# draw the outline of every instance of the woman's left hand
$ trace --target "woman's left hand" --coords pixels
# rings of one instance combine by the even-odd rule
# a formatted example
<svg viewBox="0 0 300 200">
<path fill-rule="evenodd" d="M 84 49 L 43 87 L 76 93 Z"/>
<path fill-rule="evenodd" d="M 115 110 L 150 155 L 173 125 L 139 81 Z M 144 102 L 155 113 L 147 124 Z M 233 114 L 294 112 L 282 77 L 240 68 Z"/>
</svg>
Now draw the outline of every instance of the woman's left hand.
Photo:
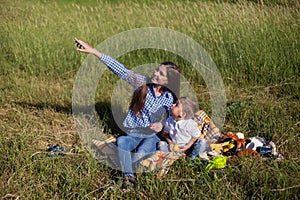
<svg viewBox="0 0 300 200">
<path fill-rule="evenodd" d="M 160 132 L 162 130 L 163 126 L 161 122 L 154 122 L 156 123 L 151 123 L 150 125 L 150 129 L 155 131 L 156 132 Z"/>
<path fill-rule="evenodd" d="M 75 40 L 74 41 L 77 47 L 76 51 L 77 49 L 77 51 L 89 54 L 93 54 L 100 58 L 102 57 L 102 53 L 101 53 L 96 49 L 92 47 L 83 41 L 75 38 Z"/>
</svg>

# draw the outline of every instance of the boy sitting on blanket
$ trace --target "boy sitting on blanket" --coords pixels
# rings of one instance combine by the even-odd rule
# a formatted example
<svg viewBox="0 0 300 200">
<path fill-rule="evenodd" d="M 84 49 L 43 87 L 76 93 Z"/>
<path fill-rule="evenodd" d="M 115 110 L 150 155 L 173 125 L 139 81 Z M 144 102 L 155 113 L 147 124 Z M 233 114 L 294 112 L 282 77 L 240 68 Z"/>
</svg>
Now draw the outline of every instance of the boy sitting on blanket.
<svg viewBox="0 0 300 200">
<path fill-rule="evenodd" d="M 169 152 L 184 153 L 189 157 L 193 159 L 201 153 L 207 150 L 208 146 L 206 139 L 199 139 L 201 133 L 198 127 L 197 122 L 193 119 L 194 115 L 197 110 L 197 105 L 194 101 L 187 97 L 180 97 L 176 103 L 172 105 L 171 110 L 171 115 L 164 124 L 164 128 L 162 132 L 162 136 L 164 137 L 166 141 L 160 141 L 158 144 L 158 149 L 165 152 Z"/>
</svg>

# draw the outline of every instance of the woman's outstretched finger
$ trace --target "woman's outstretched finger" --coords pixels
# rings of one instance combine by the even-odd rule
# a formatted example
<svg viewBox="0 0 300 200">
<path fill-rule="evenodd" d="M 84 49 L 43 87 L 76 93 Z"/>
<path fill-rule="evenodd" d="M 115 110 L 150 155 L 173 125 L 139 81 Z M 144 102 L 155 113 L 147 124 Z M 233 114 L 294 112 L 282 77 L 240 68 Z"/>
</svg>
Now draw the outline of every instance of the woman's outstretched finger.
<svg viewBox="0 0 300 200">
<path fill-rule="evenodd" d="M 79 43 L 76 43 L 76 46 L 81 49 L 82 47 L 83 46 Z"/>
<path fill-rule="evenodd" d="M 78 48 L 79 46 L 81 48 L 83 45 L 84 47 L 84 42 L 78 39 L 75 39 L 74 43 L 75 42 Z"/>
</svg>

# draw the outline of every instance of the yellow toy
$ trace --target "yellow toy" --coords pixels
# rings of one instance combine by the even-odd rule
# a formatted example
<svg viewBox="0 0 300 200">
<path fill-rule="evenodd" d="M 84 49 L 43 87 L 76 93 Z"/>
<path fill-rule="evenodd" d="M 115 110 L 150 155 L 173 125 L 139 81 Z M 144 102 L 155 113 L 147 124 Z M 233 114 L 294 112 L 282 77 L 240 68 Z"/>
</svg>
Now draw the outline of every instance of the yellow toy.
<svg viewBox="0 0 300 200">
<path fill-rule="evenodd" d="M 179 147 L 178 144 L 174 144 L 173 146 L 173 150 L 174 152 L 178 152 L 179 151 Z"/>
<path fill-rule="evenodd" d="M 230 141 L 227 141 L 227 142 L 216 144 L 210 144 L 210 146 L 211 150 L 217 152 L 215 153 L 221 154 L 222 152 L 226 152 L 233 148 L 234 148 L 235 145 Z"/>
</svg>

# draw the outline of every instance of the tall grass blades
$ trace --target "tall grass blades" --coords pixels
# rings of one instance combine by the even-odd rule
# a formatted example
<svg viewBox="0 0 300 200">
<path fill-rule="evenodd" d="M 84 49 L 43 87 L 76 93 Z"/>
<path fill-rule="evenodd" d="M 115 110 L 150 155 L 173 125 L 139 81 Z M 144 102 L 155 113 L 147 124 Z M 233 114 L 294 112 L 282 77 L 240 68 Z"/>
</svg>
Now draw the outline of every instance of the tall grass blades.
<svg viewBox="0 0 300 200">
<path fill-rule="evenodd" d="M 278 0 L 268 1 L 258 0 L 244 1 L 240 0 L 196 1 L 139 1 L 109 0 L 111 1 L 75 0 L 71 1 L 25 0 L 14 1 L 2 0 L 0 8 L 0 160 L 0 198 L 25 199 L 212 199 L 299 199 L 300 129 L 300 36 L 300 7 L 298 1 Z M 146 27 L 162 27 L 178 31 L 195 40 L 209 53 L 220 72 L 225 85 L 227 102 L 226 109 L 226 120 L 222 131 L 243 132 L 246 137 L 259 136 L 273 141 L 284 158 L 281 162 L 273 160 L 233 159 L 228 161 L 226 171 L 207 174 L 204 169 L 206 163 L 199 160 L 180 159 L 173 164 L 168 174 L 161 179 L 157 179 L 150 173 L 136 175 L 140 185 L 139 191 L 124 193 L 121 189 L 121 174 L 90 155 L 88 149 L 79 136 L 72 115 L 72 91 L 77 72 L 86 56 L 77 52 L 73 41 L 76 36 L 94 46 L 119 33 L 133 29 Z M 211 114 L 211 103 L 210 94 L 203 78 L 187 60 L 171 52 L 154 49 L 140 49 L 121 55 L 118 59 L 130 69 L 148 63 L 159 63 L 166 60 L 173 61 L 181 66 L 182 74 L 195 91 L 200 108 Z M 99 121 L 105 134 L 122 135 L 114 120 L 111 105 L 112 93 L 119 79 L 107 69 L 102 76 L 95 95 L 96 119 L 85 119 Z M 48 146 L 58 144 L 68 149 L 64 155 L 49 156 Z M 127 109 L 127 104 L 121 109 Z"/>
</svg>

